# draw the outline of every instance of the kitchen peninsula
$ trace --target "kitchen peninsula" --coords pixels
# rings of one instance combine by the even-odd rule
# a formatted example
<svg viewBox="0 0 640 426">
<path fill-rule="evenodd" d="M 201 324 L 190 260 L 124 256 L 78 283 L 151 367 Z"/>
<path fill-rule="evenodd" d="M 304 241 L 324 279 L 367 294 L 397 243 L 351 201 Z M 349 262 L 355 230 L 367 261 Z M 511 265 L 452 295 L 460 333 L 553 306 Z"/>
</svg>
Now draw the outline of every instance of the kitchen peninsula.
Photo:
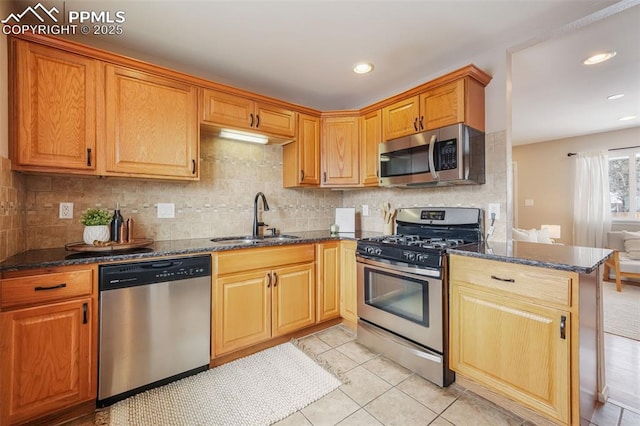
<svg viewBox="0 0 640 426">
<path fill-rule="evenodd" d="M 538 423 L 580 424 L 581 419 L 590 419 L 599 401 L 605 402 L 607 392 L 604 374 L 602 315 L 601 264 L 612 254 L 611 250 L 561 245 L 520 242 L 477 244 L 450 250 L 450 366 L 457 374 L 458 383 Z"/>
</svg>

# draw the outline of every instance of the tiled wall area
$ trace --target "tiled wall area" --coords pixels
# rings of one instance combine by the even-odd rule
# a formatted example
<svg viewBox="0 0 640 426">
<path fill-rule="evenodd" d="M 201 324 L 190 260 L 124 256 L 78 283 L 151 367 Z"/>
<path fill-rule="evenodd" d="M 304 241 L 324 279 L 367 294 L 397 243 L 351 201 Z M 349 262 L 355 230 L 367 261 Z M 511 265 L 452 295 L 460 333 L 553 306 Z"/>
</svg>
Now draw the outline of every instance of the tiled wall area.
<svg viewBox="0 0 640 426">
<path fill-rule="evenodd" d="M 266 196 L 271 210 L 261 215 L 264 222 L 285 232 L 328 229 L 333 220 L 335 207 L 342 206 L 342 195 L 340 191 L 282 188 L 282 147 L 229 141 L 203 134 L 201 138 L 201 179 L 197 182 L 177 182 L 107 178 L 26 176 L 27 200 L 27 249 L 59 247 L 69 242 L 81 241 L 83 225 L 79 223 L 80 214 L 88 208 L 98 206 L 112 210 L 119 202 L 124 219 L 134 218 L 136 236 L 160 240 L 239 235 L 250 234 L 252 230 L 253 204 L 256 193 L 262 191 Z M 175 219 L 158 219 L 156 204 L 160 203 L 175 203 Z M 74 202 L 74 219 L 58 219 L 58 206 L 60 202 Z"/>
<path fill-rule="evenodd" d="M 382 231 L 384 222 L 380 205 L 388 200 L 393 208 L 421 206 L 475 207 L 485 209 L 485 214 L 489 203 L 500 203 L 502 215 L 500 220 L 495 222 L 495 231 L 490 240 L 495 241 L 506 241 L 505 210 L 506 206 L 507 166 L 506 156 L 507 150 L 505 132 L 486 134 L 485 142 L 486 156 L 486 183 L 482 185 L 477 185 L 453 187 L 434 187 L 418 189 L 390 189 L 374 188 L 366 190 L 352 191 L 345 191 L 343 201 L 344 207 L 355 207 L 361 219 L 362 229 L 378 231 Z M 369 206 L 369 216 L 365 217 L 361 216 L 363 203 Z"/>
<path fill-rule="evenodd" d="M 10 160 L 0 156 L 0 262 L 8 257 L 25 250 L 25 240 L 24 233 L 25 229 L 24 222 L 25 192 L 24 177 L 11 171 Z"/>
<path fill-rule="evenodd" d="M 136 236 L 161 240 L 240 235 L 251 234 L 254 196 L 260 191 L 265 193 L 271 210 L 262 214 L 263 221 L 285 233 L 327 229 L 333 221 L 335 207 L 355 207 L 358 214 L 360 228 L 369 231 L 380 231 L 384 230 L 380 207 L 383 201 L 389 201 L 395 208 L 413 206 L 459 206 L 487 208 L 489 202 L 500 203 L 503 213 L 505 208 L 506 166 L 506 141 L 504 132 L 486 135 L 487 184 L 478 186 L 412 189 L 387 189 L 377 188 L 340 191 L 324 189 L 282 189 L 282 150 L 281 146 L 259 145 L 230 141 L 203 134 L 201 139 L 201 180 L 197 182 L 170 182 L 151 180 L 75 177 L 23 176 L 26 192 L 26 249 L 60 247 L 69 242 L 82 241 L 82 226 L 79 221 L 80 213 L 90 207 L 98 206 L 112 210 L 118 202 L 124 218 L 134 218 Z M 175 219 L 158 219 L 156 204 L 160 203 L 175 203 L 176 215 Z M 58 219 L 58 206 L 60 202 L 74 202 L 74 219 Z M 505 228 L 497 223 L 493 240 L 504 240 Z M 369 205 L 371 215 L 364 217 L 360 215 L 363 203 Z"/>
</svg>

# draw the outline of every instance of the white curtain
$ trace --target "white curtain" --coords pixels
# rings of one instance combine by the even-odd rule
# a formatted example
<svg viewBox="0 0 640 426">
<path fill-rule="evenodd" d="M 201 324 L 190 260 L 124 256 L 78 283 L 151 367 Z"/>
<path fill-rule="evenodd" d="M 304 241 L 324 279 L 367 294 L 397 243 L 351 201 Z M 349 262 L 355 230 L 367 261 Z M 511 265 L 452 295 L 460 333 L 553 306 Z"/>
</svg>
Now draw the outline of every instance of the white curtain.
<svg viewBox="0 0 640 426">
<path fill-rule="evenodd" d="M 606 235 L 611 227 L 611 208 L 609 182 L 609 165 L 606 150 L 601 152 L 579 153 L 576 160 L 576 167 L 574 209 L 574 227 L 573 232 L 575 246 L 602 247 L 606 244 Z"/>
</svg>

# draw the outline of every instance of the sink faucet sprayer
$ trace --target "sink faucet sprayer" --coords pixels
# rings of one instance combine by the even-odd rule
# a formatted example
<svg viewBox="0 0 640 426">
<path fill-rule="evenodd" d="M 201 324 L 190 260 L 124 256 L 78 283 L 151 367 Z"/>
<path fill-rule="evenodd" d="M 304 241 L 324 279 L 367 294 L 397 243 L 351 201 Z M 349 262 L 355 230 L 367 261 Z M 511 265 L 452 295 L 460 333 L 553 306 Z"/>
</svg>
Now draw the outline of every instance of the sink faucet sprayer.
<svg viewBox="0 0 640 426">
<path fill-rule="evenodd" d="M 265 196 L 262 192 L 258 192 L 255 197 L 254 202 L 254 213 L 253 228 L 253 232 L 252 237 L 258 237 L 259 231 L 259 226 L 268 226 L 263 222 L 258 222 L 258 204 L 259 198 L 262 198 L 263 207 L 263 211 L 268 211 L 270 210 Z"/>
</svg>

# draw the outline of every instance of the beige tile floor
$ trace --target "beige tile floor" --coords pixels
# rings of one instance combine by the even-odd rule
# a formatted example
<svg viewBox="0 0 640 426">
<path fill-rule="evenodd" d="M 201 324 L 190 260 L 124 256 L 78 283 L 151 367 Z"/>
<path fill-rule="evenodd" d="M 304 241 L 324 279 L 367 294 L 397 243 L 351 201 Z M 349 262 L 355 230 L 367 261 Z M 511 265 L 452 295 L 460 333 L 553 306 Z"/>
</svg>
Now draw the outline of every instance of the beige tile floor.
<svg viewBox="0 0 640 426">
<path fill-rule="evenodd" d="M 399 365 L 369 350 L 356 342 L 354 333 L 344 326 L 336 326 L 301 339 L 301 344 L 319 360 L 344 377 L 348 383 L 278 423 L 277 426 L 330 425 L 352 426 L 395 425 L 471 426 L 532 425 L 512 413 L 501 408 L 454 383 L 446 388 L 440 388 Z M 608 402 L 601 407 L 590 421 L 581 421 L 581 426 L 623 426 L 640 425 L 640 414 Z"/>
</svg>

